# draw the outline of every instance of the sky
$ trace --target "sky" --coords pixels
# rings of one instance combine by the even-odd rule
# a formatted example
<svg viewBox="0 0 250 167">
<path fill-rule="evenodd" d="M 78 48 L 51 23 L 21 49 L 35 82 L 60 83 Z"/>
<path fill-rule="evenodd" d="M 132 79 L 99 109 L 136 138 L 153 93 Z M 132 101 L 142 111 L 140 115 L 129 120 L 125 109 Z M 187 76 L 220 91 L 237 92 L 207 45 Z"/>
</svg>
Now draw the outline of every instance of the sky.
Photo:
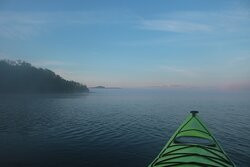
<svg viewBox="0 0 250 167">
<path fill-rule="evenodd" d="M 0 0 L 0 59 L 24 60 L 37 67 L 47 68 L 52 70 L 66 79 L 78 81 L 90 87 L 100 85 L 115 87 L 181 87 L 188 88 L 192 87 L 203 88 L 238 89 L 250 89 L 250 0 L 244 0 L 125 0 L 38 0 Z"/>
</svg>

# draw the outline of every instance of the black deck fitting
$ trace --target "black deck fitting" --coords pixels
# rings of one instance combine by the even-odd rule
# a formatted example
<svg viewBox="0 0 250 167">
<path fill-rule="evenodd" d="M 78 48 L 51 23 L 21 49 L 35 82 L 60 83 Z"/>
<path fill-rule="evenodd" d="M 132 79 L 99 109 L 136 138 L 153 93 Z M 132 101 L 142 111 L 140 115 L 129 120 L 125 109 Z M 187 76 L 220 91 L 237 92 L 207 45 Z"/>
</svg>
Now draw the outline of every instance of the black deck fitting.
<svg viewBox="0 0 250 167">
<path fill-rule="evenodd" d="M 193 117 L 200 112 L 198 111 L 190 111 L 190 113 L 191 113 Z"/>
</svg>

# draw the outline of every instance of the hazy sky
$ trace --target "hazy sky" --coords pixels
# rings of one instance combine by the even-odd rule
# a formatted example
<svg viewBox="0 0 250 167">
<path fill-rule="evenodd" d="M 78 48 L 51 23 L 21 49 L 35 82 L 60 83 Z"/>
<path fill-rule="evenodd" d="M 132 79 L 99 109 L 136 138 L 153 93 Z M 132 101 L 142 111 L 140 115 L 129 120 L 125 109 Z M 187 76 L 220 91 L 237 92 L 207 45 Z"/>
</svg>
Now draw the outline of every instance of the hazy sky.
<svg viewBox="0 0 250 167">
<path fill-rule="evenodd" d="M 250 1 L 236 0 L 128 0 L 81 0 L 77 1 L 71 0 L 45 0 L 39 1 L 29 0 L 0 0 L 0 59 L 21 59 L 29 62 L 38 67 L 48 68 L 68 79 L 72 79 L 91 86 L 99 85 L 129 87 L 168 86 L 195 87 L 244 88 L 250 88 Z"/>
</svg>

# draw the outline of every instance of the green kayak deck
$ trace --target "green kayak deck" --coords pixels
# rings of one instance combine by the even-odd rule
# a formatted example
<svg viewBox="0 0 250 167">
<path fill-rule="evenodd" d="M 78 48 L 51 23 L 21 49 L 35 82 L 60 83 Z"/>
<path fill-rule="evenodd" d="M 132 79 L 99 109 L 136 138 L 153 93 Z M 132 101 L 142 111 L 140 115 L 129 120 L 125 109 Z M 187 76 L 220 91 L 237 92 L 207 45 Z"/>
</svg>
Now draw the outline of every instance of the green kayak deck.
<svg viewBox="0 0 250 167">
<path fill-rule="evenodd" d="M 232 167 L 236 166 L 233 163 L 220 146 L 216 140 L 208 130 L 197 115 L 198 111 L 191 111 L 191 113 L 170 139 L 160 153 L 155 159 L 148 167 L 163 167 L 170 166 L 193 167 L 208 166 L 215 167 Z"/>
</svg>

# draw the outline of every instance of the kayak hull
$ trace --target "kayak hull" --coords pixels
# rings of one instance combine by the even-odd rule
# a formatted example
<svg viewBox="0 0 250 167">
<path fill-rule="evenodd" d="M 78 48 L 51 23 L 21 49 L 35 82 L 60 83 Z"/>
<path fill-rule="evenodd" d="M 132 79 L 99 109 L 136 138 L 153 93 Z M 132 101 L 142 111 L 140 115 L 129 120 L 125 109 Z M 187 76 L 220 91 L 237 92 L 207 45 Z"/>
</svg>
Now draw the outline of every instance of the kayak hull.
<svg viewBox="0 0 250 167">
<path fill-rule="evenodd" d="M 197 166 L 226 167 L 236 167 L 220 146 L 216 140 L 213 136 L 208 130 L 197 114 L 197 111 L 191 111 L 191 113 L 173 135 L 159 154 L 155 159 L 148 167 L 157 167 L 174 166 L 193 167 Z"/>
</svg>

